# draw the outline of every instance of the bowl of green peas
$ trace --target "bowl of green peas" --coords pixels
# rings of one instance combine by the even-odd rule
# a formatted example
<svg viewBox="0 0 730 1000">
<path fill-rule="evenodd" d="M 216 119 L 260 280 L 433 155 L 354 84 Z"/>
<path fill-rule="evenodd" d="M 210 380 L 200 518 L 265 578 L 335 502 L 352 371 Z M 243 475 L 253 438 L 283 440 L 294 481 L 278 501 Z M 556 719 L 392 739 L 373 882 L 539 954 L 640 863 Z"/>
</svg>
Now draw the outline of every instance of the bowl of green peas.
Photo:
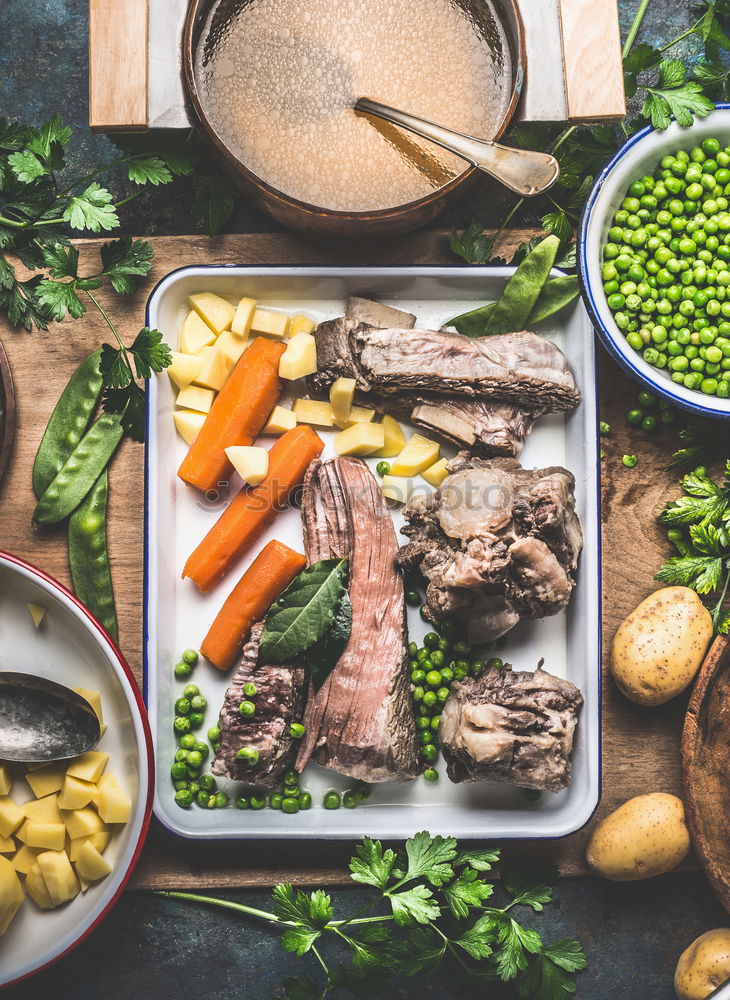
<svg viewBox="0 0 730 1000">
<path fill-rule="evenodd" d="M 578 271 L 585 305 L 606 348 L 627 373 L 673 404 L 706 417 L 730 417 L 730 105 L 717 105 L 715 111 L 687 128 L 674 123 L 662 133 L 648 126 L 628 140 L 598 175 L 583 211 L 578 237 Z"/>
</svg>

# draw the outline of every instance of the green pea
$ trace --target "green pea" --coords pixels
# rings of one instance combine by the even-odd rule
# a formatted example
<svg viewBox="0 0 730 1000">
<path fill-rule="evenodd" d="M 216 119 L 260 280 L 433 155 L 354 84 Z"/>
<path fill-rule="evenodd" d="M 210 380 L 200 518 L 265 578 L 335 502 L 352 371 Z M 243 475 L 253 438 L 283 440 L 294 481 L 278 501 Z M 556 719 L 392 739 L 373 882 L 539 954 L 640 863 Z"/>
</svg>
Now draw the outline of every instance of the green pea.
<svg viewBox="0 0 730 1000">
<path fill-rule="evenodd" d="M 312 803 L 312 798 L 311 793 L 307 792 L 303 792 L 299 798 L 299 806 L 300 810 L 307 810 L 311 809 Z"/>
<path fill-rule="evenodd" d="M 437 771 L 432 768 L 428 768 L 423 772 L 423 776 L 426 781 L 433 782 L 438 781 L 439 776 Z"/>
<path fill-rule="evenodd" d="M 406 593 L 406 601 L 409 606 L 416 607 L 420 606 L 422 602 L 422 598 L 418 591 L 414 590 L 408 590 Z"/>
<path fill-rule="evenodd" d="M 446 701 L 450 693 L 448 687 L 442 687 L 438 689 L 437 694 L 438 701 L 442 703 Z"/>
<path fill-rule="evenodd" d="M 635 467 L 638 461 L 636 455 L 630 455 L 626 454 L 622 456 L 622 462 L 625 467 L 630 468 Z"/>
<path fill-rule="evenodd" d="M 236 758 L 245 762 L 249 766 L 254 766 L 259 762 L 260 756 L 259 751 L 251 747 L 241 747 L 236 753 Z"/>
<path fill-rule="evenodd" d="M 181 762 L 175 762 L 171 767 L 171 778 L 176 781 L 187 778 L 187 771 L 186 764 Z"/>
<path fill-rule="evenodd" d="M 191 699 L 200 694 L 200 691 L 197 685 L 189 684 L 183 690 L 183 696 L 189 699 Z"/>
<path fill-rule="evenodd" d="M 656 428 L 657 424 L 656 417 L 649 415 L 643 419 L 641 426 L 644 431 L 649 432 L 653 432 Z"/>
<path fill-rule="evenodd" d="M 359 800 L 357 795 L 351 790 L 346 790 L 342 796 L 342 803 L 345 808 L 351 809 L 357 807 Z"/>
<path fill-rule="evenodd" d="M 250 796 L 249 801 L 251 809 L 260 810 L 266 807 L 267 803 L 267 800 L 265 796 L 255 794 Z"/>
<path fill-rule="evenodd" d="M 221 738 L 221 729 L 217 726 L 208 728 L 207 735 L 208 740 L 212 743 L 220 742 Z"/>
<path fill-rule="evenodd" d="M 429 690 L 424 693 L 422 700 L 425 705 L 430 708 L 435 706 L 438 702 L 437 693 L 433 690 Z"/>
<path fill-rule="evenodd" d="M 300 808 L 300 804 L 298 798 L 284 797 L 281 802 L 281 811 L 288 814 L 294 814 L 298 812 Z"/>
<path fill-rule="evenodd" d="M 440 671 L 434 670 L 430 670 L 426 675 L 426 683 L 429 687 L 436 688 L 440 686 L 442 680 Z"/>
<path fill-rule="evenodd" d="M 204 711 L 207 706 L 207 700 L 201 694 L 195 694 L 191 699 L 191 706 L 194 711 Z"/>
<path fill-rule="evenodd" d="M 487 661 L 486 667 L 500 670 L 504 668 L 504 661 L 500 658 L 492 658 Z"/>
<path fill-rule="evenodd" d="M 191 712 L 188 717 L 189 722 L 192 729 L 197 729 L 201 727 L 204 721 L 204 717 L 202 713 L 198 712 Z"/>
<path fill-rule="evenodd" d="M 292 739 L 299 740 L 303 738 L 305 734 L 306 730 L 304 725 L 300 723 L 292 723 L 289 727 L 289 734 Z"/>
<path fill-rule="evenodd" d="M 188 649 L 183 652 L 181 659 L 186 663 L 194 667 L 198 662 L 199 656 L 197 651 L 193 649 Z"/>
<path fill-rule="evenodd" d="M 226 793 L 222 792 L 218 792 L 215 797 L 215 808 L 224 808 L 228 806 L 229 802 L 229 797 Z"/>
<path fill-rule="evenodd" d="M 192 667 L 183 661 L 179 661 L 174 668 L 174 674 L 177 680 L 181 680 L 187 678 L 192 672 Z"/>
<path fill-rule="evenodd" d="M 175 733 L 182 734 L 189 732 L 191 725 L 189 717 L 185 716 L 177 716 L 174 720 L 173 726 Z"/>
<path fill-rule="evenodd" d="M 430 743 L 421 747 L 421 756 L 427 761 L 431 761 L 435 760 L 438 755 L 438 749 L 434 744 Z"/>
<path fill-rule="evenodd" d="M 258 692 L 256 685 L 248 681 L 243 687 L 243 692 L 246 697 L 251 698 L 256 696 Z"/>
<path fill-rule="evenodd" d="M 250 804 L 248 796 L 240 795 L 234 799 L 234 804 L 237 809 L 248 809 Z"/>
<path fill-rule="evenodd" d="M 256 708 L 255 704 L 253 702 L 245 700 L 239 706 L 239 714 L 245 718 L 250 718 L 255 714 Z"/>
<path fill-rule="evenodd" d="M 175 710 L 178 715 L 189 715 L 191 708 L 190 700 L 184 697 L 179 697 L 175 703 Z"/>
<path fill-rule="evenodd" d="M 273 793 L 269 798 L 269 804 L 270 808 L 275 809 L 280 809 L 282 804 L 283 796 L 281 793 Z"/>
<path fill-rule="evenodd" d="M 192 805 L 195 798 L 189 789 L 179 789 L 175 795 L 175 803 L 182 808 L 189 809 Z"/>
<path fill-rule="evenodd" d="M 212 775 L 203 775 L 199 780 L 200 785 L 202 790 L 209 792 L 213 792 L 217 790 L 217 783 L 215 779 Z"/>
<path fill-rule="evenodd" d="M 323 798 L 323 808 L 330 810 L 338 809 L 341 804 L 341 799 L 340 795 L 337 791 L 331 790 L 326 792 Z"/>
</svg>

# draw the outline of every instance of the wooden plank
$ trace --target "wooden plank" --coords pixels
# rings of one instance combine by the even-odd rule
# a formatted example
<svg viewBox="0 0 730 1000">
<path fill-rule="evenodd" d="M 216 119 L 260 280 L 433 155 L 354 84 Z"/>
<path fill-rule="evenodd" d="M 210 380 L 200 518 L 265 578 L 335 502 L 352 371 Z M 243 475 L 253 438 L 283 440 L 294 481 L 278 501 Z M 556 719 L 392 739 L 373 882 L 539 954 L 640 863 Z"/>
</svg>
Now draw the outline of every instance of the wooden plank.
<svg viewBox="0 0 730 1000">
<path fill-rule="evenodd" d="M 668 552 L 664 534 L 656 522 L 656 512 L 677 490 L 676 475 L 666 470 L 667 457 L 675 439 L 667 429 L 653 438 L 626 424 L 625 415 L 635 399 L 636 389 L 601 352 L 601 413 L 614 429 L 603 441 L 607 456 L 603 466 L 603 568 L 604 664 L 616 626 L 654 587 L 653 574 Z M 82 320 L 31 335 L 11 331 L 0 322 L 0 332 L 14 372 L 18 409 L 16 447 L 5 479 L 0 486 L 0 507 L 3 511 L 2 547 L 28 559 L 69 584 L 64 531 L 34 532 L 29 520 L 34 503 L 29 480 L 33 459 L 49 416 L 66 381 L 83 356 L 109 336 L 101 320 L 92 311 Z M 251 265 L 337 264 L 342 265 L 454 265 L 447 234 L 432 231 L 377 243 L 325 244 L 291 234 L 230 235 L 213 240 L 199 236 L 153 238 L 156 266 L 136 297 L 102 296 L 128 342 L 144 322 L 144 303 L 151 288 L 166 272 L 192 262 Z M 315 886 L 346 882 L 351 843 L 297 843 L 295 863 L 290 845 L 263 842 L 200 844 L 178 839 L 155 824 L 131 884 L 133 888 L 209 887 L 214 888 L 271 884 L 289 878 Z M 624 700 L 607 678 L 603 694 L 603 798 L 598 815 L 604 815 L 628 797 L 651 789 L 680 793 L 679 740 L 686 701 L 683 697 L 657 709 L 645 709 Z M 111 470 L 109 541 L 119 617 L 121 648 L 141 681 L 143 516 L 143 448 L 125 441 Z M 562 840 L 509 846 L 506 856 L 542 856 L 558 865 L 564 876 L 586 873 L 583 855 L 587 830 Z M 507 256 L 533 231 L 506 233 L 500 249 Z M 81 241 L 82 269 L 89 270 L 101 241 Z M 641 457 L 636 469 L 627 470 L 620 461 L 625 452 Z M 39 357 L 42 361 L 43 381 L 38 383 Z"/>
<path fill-rule="evenodd" d="M 575 122 L 622 120 L 626 114 L 617 0 L 560 0 L 563 57 L 568 121 Z"/>
<path fill-rule="evenodd" d="M 92 129 L 103 131 L 139 131 L 147 128 L 147 82 L 148 78 L 147 35 L 148 3 L 144 0 L 89 0 L 89 123 Z"/>
</svg>

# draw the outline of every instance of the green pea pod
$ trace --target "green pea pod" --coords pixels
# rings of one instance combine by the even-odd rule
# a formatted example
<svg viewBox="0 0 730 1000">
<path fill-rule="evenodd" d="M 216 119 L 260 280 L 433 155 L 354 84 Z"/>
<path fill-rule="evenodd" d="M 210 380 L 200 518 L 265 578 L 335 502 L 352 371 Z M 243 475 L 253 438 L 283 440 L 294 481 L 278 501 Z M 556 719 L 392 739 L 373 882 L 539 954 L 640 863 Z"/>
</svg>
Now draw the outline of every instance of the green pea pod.
<svg viewBox="0 0 730 1000">
<path fill-rule="evenodd" d="M 120 413 L 102 415 L 94 422 L 63 465 L 38 502 L 33 517 L 34 524 L 55 524 L 69 516 L 84 499 L 110 460 L 124 433 Z"/>
<path fill-rule="evenodd" d="M 85 432 L 102 391 L 102 378 L 99 368 L 102 349 L 98 349 L 88 356 L 75 371 L 62 393 L 50 418 L 36 455 L 32 475 L 33 490 L 38 500 L 42 496 Z"/>
<path fill-rule="evenodd" d="M 542 290 L 528 319 L 527 324 L 528 329 L 551 316 L 573 301 L 579 294 L 579 283 L 576 275 L 568 275 L 549 279 Z"/>
<path fill-rule="evenodd" d="M 68 552 L 73 588 L 76 595 L 96 617 L 116 642 L 118 638 L 118 628 L 106 537 L 107 527 L 106 522 L 108 487 L 108 474 L 105 468 L 84 500 L 71 515 L 68 527 Z"/>
<path fill-rule="evenodd" d="M 484 333 L 487 336 L 523 330 L 542 290 L 550 275 L 560 244 L 558 237 L 551 235 L 538 243 L 519 265 L 507 284 L 488 319 Z"/>
<path fill-rule="evenodd" d="M 484 335 L 486 325 L 495 307 L 496 302 L 491 302 L 474 310 L 467 312 L 456 317 L 449 321 L 446 325 L 454 328 L 462 335 L 473 338 L 478 338 Z"/>
</svg>

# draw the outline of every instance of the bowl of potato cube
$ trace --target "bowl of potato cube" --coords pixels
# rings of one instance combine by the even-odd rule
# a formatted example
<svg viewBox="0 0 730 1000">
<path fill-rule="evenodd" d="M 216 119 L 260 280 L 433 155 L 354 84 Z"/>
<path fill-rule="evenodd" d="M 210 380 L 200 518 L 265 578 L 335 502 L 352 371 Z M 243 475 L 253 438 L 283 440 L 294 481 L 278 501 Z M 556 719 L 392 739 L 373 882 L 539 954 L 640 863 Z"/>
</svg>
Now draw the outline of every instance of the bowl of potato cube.
<svg viewBox="0 0 730 1000">
<path fill-rule="evenodd" d="M 87 701 L 99 718 L 101 737 L 96 747 L 75 758 L 43 764 L 22 764 L 0 761 L 0 987 L 21 980 L 62 957 L 89 934 L 114 905 L 136 864 L 149 826 L 152 797 L 152 745 L 145 709 L 131 669 L 114 643 L 82 604 L 56 580 L 15 556 L 0 551 L 0 669 L 39 675 L 71 687 Z"/>
</svg>

